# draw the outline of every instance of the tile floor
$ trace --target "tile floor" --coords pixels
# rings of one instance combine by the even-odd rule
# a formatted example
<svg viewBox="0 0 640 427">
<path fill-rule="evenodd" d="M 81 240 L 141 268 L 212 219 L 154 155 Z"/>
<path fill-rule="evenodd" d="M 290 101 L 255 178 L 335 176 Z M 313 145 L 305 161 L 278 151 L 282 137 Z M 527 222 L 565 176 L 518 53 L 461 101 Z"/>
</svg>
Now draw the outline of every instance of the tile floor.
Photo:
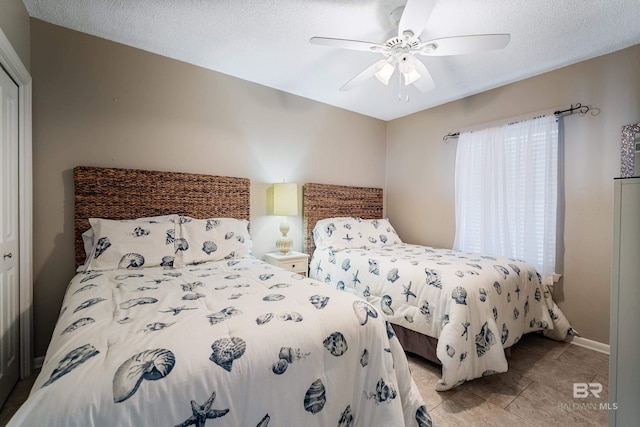
<svg viewBox="0 0 640 427">
<path fill-rule="evenodd" d="M 535 334 L 528 334 L 512 350 L 508 359 L 509 371 L 468 382 L 450 391 L 437 393 L 433 387 L 440 375 L 440 367 L 419 357 L 408 355 L 413 375 L 434 422 L 440 426 L 524 426 L 607 426 L 609 414 L 599 406 L 608 402 L 608 355 L 573 345 L 554 341 Z M 0 426 L 4 426 L 27 396 L 37 373 L 25 380 L 20 381 L 0 411 Z M 572 399 L 574 382 L 599 383 L 604 387 L 600 398 Z"/>
<path fill-rule="evenodd" d="M 608 405 L 608 355 L 567 343 L 554 341 L 535 334 L 525 335 L 513 349 L 508 359 L 509 371 L 467 382 L 453 390 L 445 392 L 436 392 L 433 385 L 440 376 L 440 367 L 417 356 L 409 356 L 409 363 L 416 382 L 434 422 L 440 426 L 535 426 L 539 427 L 556 426 L 608 426 L 608 411 L 600 408 L 600 404 Z M 599 383 L 603 386 L 599 398 L 573 398 L 573 386 L 576 382 Z"/>
</svg>

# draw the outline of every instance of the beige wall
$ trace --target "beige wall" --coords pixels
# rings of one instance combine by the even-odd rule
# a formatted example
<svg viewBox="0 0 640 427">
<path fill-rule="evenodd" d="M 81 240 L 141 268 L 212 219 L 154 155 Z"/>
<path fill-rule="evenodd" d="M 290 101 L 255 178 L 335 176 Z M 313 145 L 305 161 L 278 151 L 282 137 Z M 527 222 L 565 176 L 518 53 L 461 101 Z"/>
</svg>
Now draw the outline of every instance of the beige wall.
<svg viewBox="0 0 640 427">
<path fill-rule="evenodd" d="M 383 187 L 385 179 L 385 126 L 384 122 L 156 55 L 55 26 L 33 19 L 31 23 L 34 124 L 33 133 L 34 207 L 34 278 L 35 356 L 44 356 L 59 311 L 66 286 L 73 274 L 73 198 L 72 167 L 79 165 L 151 169 L 249 177 L 252 181 L 251 200 L 252 233 L 256 257 L 275 249 L 275 241 L 279 235 L 277 218 L 267 216 L 266 189 L 274 182 L 316 182 Z M 302 218 L 292 221 L 291 235 L 298 251 L 302 249 Z"/>
<path fill-rule="evenodd" d="M 0 3 L 0 28 L 7 38 L 16 52 L 25 67 L 30 71 L 30 19 L 22 0 L 2 0 Z"/>
<path fill-rule="evenodd" d="M 513 116 L 581 102 L 601 109 L 598 116 L 566 118 L 566 247 L 564 276 L 554 295 L 575 328 L 588 339 L 608 343 L 612 212 L 612 178 L 619 175 L 619 148 L 620 126 L 640 121 L 640 56 L 639 46 L 489 91 L 387 123 L 234 78 L 31 19 L 31 65 L 34 82 L 34 278 L 35 355 L 44 355 L 68 280 L 73 276 L 73 200 L 72 167 L 79 165 L 140 168 L 250 177 L 252 181 L 252 232 L 257 256 L 274 249 L 278 220 L 266 215 L 266 190 L 271 183 L 285 180 L 301 184 L 308 181 L 386 187 L 387 213 L 405 241 L 450 248 L 454 237 L 453 176 L 456 140 L 445 143 L 441 138 L 446 132 Z M 291 236 L 301 250 L 301 218 L 293 220 Z"/>
<path fill-rule="evenodd" d="M 410 242 L 443 247 L 452 247 L 455 231 L 453 182 L 456 141 L 443 142 L 442 137 L 449 132 L 527 113 L 563 107 L 579 102 L 597 107 L 600 113 L 596 116 L 570 116 L 565 119 L 566 169 L 565 184 L 566 200 L 564 276 L 554 292 L 556 300 L 573 325 L 585 338 L 604 343 L 609 343 L 610 285 L 612 248 L 613 178 L 620 175 L 620 126 L 640 122 L 640 45 L 584 62 L 392 121 L 387 124 L 387 213 L 403 239 Z"/>
</svg>

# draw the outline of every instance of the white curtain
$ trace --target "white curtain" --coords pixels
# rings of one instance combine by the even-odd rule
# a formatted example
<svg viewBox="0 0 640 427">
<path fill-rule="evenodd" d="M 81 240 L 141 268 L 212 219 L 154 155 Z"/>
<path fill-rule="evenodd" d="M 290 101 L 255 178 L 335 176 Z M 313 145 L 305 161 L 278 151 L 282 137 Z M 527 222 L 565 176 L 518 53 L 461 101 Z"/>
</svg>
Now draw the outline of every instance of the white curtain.
<svg viewBox="0 0 640 427">
<path fill-rule="evenodd" d="M 558 123 L 554 116 L 538 118 L 472 132 L 461 133 L 457 145 L 455 172 L 455 197 L 456 231 L 454 249 L 463 251 L 476 252 L 512 257 L 526 261 L 535 266 L 545 283 L 552 284 L 556 258 L 556 232 L 558 193 Z"/>
</svg>

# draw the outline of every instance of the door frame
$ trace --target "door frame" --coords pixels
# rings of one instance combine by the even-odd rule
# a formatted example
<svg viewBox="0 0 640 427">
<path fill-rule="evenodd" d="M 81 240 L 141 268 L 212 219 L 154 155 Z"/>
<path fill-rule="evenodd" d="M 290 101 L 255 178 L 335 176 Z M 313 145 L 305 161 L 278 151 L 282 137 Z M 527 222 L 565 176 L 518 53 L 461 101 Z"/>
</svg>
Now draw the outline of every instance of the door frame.
<svg viewBox="0 0 640 427">
<path fill-rule="evenodd" d="M 32 285 L 33 266 L 32 243 L 32 221 L 33 217 L 32 208 L 32 79 L 28 71 L 13 48 L 5 34 L 0 27 L 0 64 L 14 81 L 18 84 L 18 112 L 19 118 L 18 131 L 19 207 L 19 252 L 20 256 L 19 275 L 19 296 L 20 314 L 19 325 L 20 347 L 20 372 L 22 378 L 30 376 L 32 368 L 32 347 L 33 290 Z"/>
</svg>

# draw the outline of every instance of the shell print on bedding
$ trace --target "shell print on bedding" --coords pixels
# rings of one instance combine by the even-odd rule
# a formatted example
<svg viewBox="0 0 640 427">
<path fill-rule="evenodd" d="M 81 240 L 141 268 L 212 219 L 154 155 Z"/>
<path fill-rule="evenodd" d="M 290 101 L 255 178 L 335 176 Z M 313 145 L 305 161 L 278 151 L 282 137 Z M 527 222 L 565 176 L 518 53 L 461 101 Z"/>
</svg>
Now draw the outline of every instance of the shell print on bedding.
<svg viewBox="0 0 640 427">
<path fill-rule="evenodd" d="M 268 427 L 268 425 L 270 421 L 270 417 L 268 413 L 260 420 L 256 427 Z"/>
<path fill-rule="evenodd" d="M 229 412 L 229 409 L 217 410 L 211 408 L 216 397 L 216 392 L 214 391 L 206 402 L 202 405 L 200 405 L 193 400 L 191 400 L 191 405 L 192 415 L 186 420 L 175 426 L 178 427 L 185 427 L 193 425 L 197 427 L 204 427 L 206 423 L 207 419 L 213 419 L 221 417 L 225 415 Z"/>
<path fill-rule="evenodd" d="M 210 325 L 214 325 L 222 322 L 234 316 L 242 314 L 242 312 L 231 305 L 230 307 L 223 308 L 220 312 L 214 313 L 206 316 L 209 320 Z"/>
<path fill-rule="evenodd" d="M 175 229 L 170 229 L 166 231 L 165 242 L 165 244 L 169 245 L 170 244 L 175 243 Z"/>
<path fill-rule="evenodd" d="M 209 255 L 217 250 L 217 245 L 212 241 L 204 241 L 203 244 L 202 251 Z"/>
<path fill-rule="evenodd" d="M 442 284 L 441 280 L 440 273 L 439 271 L 427 268 L 425 268 L 426 279 L 426 283 L 431 286 L 433 286 L 439 289 L 442 289 Z"/>
<path fill-rule="evenodd" d="M 376 275 L 379 275 L 379 268 L 378 261 L 373 259 L 369 259 L 368 264 L 369 262 L 369 272 Z"/>
<path fill-rule="evenodd" d="M 88 284 L 83 286 L 78 289 L 73 293 L 74 295 L 80 292 L 82 292 L 95 287 L 98 285 L 94 284 Z"/>
<path fill-rule="evenodd" d="M 492 345 L 496 344 L 496 339 L 494 334 L 490 330 L 487 322 L 485 322 L 481 328 L 481 331 L 475 336 L 475 340 L 476 350 L 478 357 L 482 356 L 489 350 Z"/>
<path fill-rule="evenodd" d="M 85 345 L 78 347 L 66 354 L 66 356 L 59 362 L 57 367 L 52 372 L 50 378 L 42 385 L 44 387 L 54 382 L 63 376 L 67 374 L 90 358 L 100 353 L 95 347 L 90 344 L 85 344 Z"/>
<path fill-rule="evenodd" d="M 200 299 L 205 297 L 205 295 L 200 293 L 193 293 L 191 294 L 187 294 L 181 297 L 183 298 L 180 299 L 187 301 L 191 301 Z"/>
<path fill-rule="evenodd" d="M 311 385 L 305 394 L 304 401 L 304 409 L 312 414 L 316 414 L 322 410 L 326 402 L 326 390 L 324 385 L 320 379 L 316 379 Z"/>
<path fill-rule="evenodd" d="M 323 344 L 326 349 L 333 355 L 337 357 L 343 355 L 348 349 L 348 345 L 346 340 L 343 334 L 339 332 L 334 332 L 324 339 Z"/>
<path fill-rule="evenodd" d="M 365 301 L 361 300 L 357 300 L 353 302 L 353 308 L 356 315 L 360 323 L 363 327 L 368 321 L 369 317 L 374 318 L 378 318 L 378 313 L 370 304 Z"/>
<path fill-rule="evenodd" d="M 93 298 L 85 301 L 78 306 L 74 311 L 74 313 L 92 306 L 106 300 L 106 299 L 99 297 L 95 298 Z"/>
<path fill-rule="evenodd" d="M 102 237 L 97 240 L 94 254 L 94 258 L 97 258 L 108 249 L 111 245 L 110 241 L 109 241 L 108 237 Z"/>
<path fill-rule="evenodd" d="M 392 304 L 392 300 L 391 296 L 387 295 L 383 295 L 380 302 L 382 310 L 385 314 L 389 315 L 393 315 L 394 311 L 391 306 Z"/>
<path fill-rule="evenodd" d="M 457 304 L 466 305 L 467 293 L 467 292 L 464 288 L 460 286 L 456 286 L 453 290 L 451 296 Z"/>
<path fill-rule="evenodd" d="M 102 275 L 104 273 L 92 273 L 94 274 L 90 274 L 84 277 L 80 280 L 80 283 L 84 283 L 88 281 L 96 278 Z"/>
<path fill-rule="evenodd" d="M 225 369 L 226 371 L 231 372 L 233 363 L 233 361 L 240 358 L 245 353 L 246 347 L 246 343 L 242 338 L 236 337 L 228 337 L 217 340 L 211 345 L 212 351 L 210 358 L 211 361 Z"/>
<path fill-rule="evenodd" d="M 321 309 L 325 308 L 328 303 L 330 298 L 326 296 L 320 295 L 314 295 L 310 297 L 309 296 L 309 300 L 312 305 L 317 309 Z"/>
<path fill-rule="evenodd" d="M 208 231 L 209 231 L 219 226 L 220 222 L 219 220 L 213 219 L 210 219 L 206 220 L 206 225 L 205 230 Z"/>
<path fill-rule="evenodd" d="M 81 318 L 77 320 L 72 323 L 66 328 L 61 332 L 61 335 L 66 334 L 72 332 L 81 327 L 91 323 L 94 323 L 96 321 L 92 318 L 86 317 L 85 318 Z"/>
<path fill-rule="evenodd" d="M 351 412 L 351 407 L 349 404 L 342 413 L 338 423 L 338 427 L 351 427 L 353 423 L 354 419 L 353 415 Z"/>
<path fill-rule="evenodd" d="M 118 275 L 114 277 L 114 279 L 119 281 L 131 278 L 137 278 L 144 277 L 144 274 L 136 273 L 129 273 L 131 274 Z"/>
<path fill-rule="evenodd" d="M 258 325 L 262 325 L 267 323 L 271 320 L 272 320 L 274 316 L 273 313 L 267 313 L 262 315 L 261 315 L 256 318 L 256 322 Z"/>
<path fill-rule="evenodd" d="M 172 316 L 177 316 L 179 314 L 184 310 L 195 310 L 198 308 L 194 308 L 183 306 L 179 306 L 181 307 L 171 307 L 170 306 L 168 310 L 160 310 L 160 312 L 167 313 L 171 313 L 174 315 Z"/>
<path fill-rule="evenodd" d="M 368 398 L 373 399 L 378 403 L 380 403 L 394 399 L 397 397 L 397 392 L 395 388 L 391 385 L 385 383 L 385 381 L 381 378 L 376 385 L 376 392 L 368 392 Z"/>
<path fill-rule="evenodd" d="M 421 406 L 420 406 L 416 412 L 416 422 L 418 423 L 418 427 L 433 427 L 433 422 L 430 416 L 427 411 L 426 407 L 423 405 Z"/>
<path fill-rule="evenodd" d="M 175 322 L 170 323 L 158 322 L 153 322 L 155 323 L 150 323 L 146 325 L 146 328 L 142 331 L 146 333 L 148 332 L 152 332 L 162 330 L 169 327 L 175 323 Z"/>
<path fill-rule="evenodd" d="M 175 355 L 170 350 L 159 348 L 158 349 L 148 350 L 136 354 L 122 363 L 115 373 L 113 380 L 113 395 L 115 403 L 119 403 L 124 401 L 131 397 L 138 389 L 143 379 L 150 380 L 158 380 L 167 376 L 172 370 L 176 362 Z"/>
<path fill-rule="evenodd" d="M 119 304 L 120 309 L 129 309 L 136 306 L 141 305 L 157 303 L 159 301 L 155 298 L 151 297 L 143 297 L 139 298 L 134 298 L 126 301 Z"/>
<path fill-rule="evenodd" d="M 189 244 L 187 240 L 183 238 L 177 238 L 174 243 L 175 245 L 175 253 L 182 252 L 183 252 L 189 249 Z"/>
<path fill-rule="evenodd" d="M 279 359 L 278 361 L 273 363 L 272 368 L 273 373 L 277 375 L 283 374 L 287 369 L 290 364 L 301 359 L 305 358 L 311 354 L 309 352 L 305 353 L 300 349 L 294 349 L 290 347 L 282 347 L 278 355 Z"/>
<path fill-rule="evenodd" d="M 139 237 L 146 236 L 150 234 L 150 231 L 139 226 L 137 226 L 134 230 L 133 234 L 135 237 Z"/>
<path fill-rule="evenodd" d="M 364 349 L 364 350 L 360 358 L 360 363 L 362 367 L 366 367 L 368 365 L 368 361 L 369 353 L 367 349 Z"/>
<path fill-rule="evenodd" d="M 496 264 L 494 267 L 496 270 L 497 271 L 503 275 L 503 279 L 507 279 L 505 278 L 510 274 L 508 270 L 504 267 Z"/>
<path fill-rule="evenodd" d="M 397 268 L 393 268 L 388 272 L 387 276 L 387 280 L 393 283 L 399 279 L 400 277 L 398 273 L 398 269 Z"/>
<path fill-rule="evenodd" d="M 282 312 L 277 315 L 277 319 L 283 321 L 292 321 L 295 323 L 303 321 L 303 317 L 300 313 L 293 311 L 289 311 L 291 312 Z"/>
<path fill-rule="evenodd" d="M 130 268 L 139 268 L 144 265 L 145 261 L 144 257 L 140 254 L 134 253 L 126 253 L 121 259 L 117 267 L 121 269 Z"/>
<path fill-rule="evenodd" d="M 175 258 L 172 256 L 163 256 L 161 260 L 160 266 L 165 267 L 173 267 Z"/>
<path fill-rule="evenodd" d="M 270 294 L 263 297 L 263 300 L 269 302 L 280 301 L 284 299 L 285 297 L 284 295 L 280 294 Z"/>
</svg>

